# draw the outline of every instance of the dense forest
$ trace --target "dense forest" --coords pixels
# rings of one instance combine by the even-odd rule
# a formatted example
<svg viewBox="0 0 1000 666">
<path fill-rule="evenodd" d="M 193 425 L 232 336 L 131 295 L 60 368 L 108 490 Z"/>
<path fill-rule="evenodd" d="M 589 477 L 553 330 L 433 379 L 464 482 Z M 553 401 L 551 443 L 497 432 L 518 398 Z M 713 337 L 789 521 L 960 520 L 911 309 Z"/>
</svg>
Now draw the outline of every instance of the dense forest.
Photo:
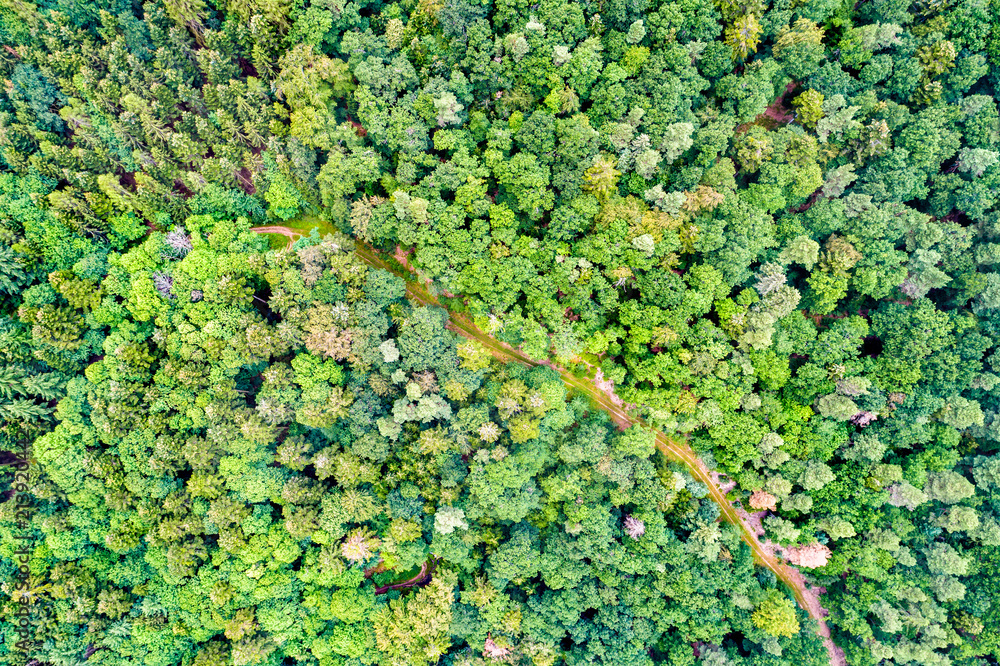
<svg viewBox="0 0 1000 666">
<path fill-rule="evenodd" d="M 994 0 L 46 0 L 0 0 L 0 664 L 35 666 L 489 666 L 908 666 L 996 666 L 1000 661 L 1000 1 Z"/>
</svg>

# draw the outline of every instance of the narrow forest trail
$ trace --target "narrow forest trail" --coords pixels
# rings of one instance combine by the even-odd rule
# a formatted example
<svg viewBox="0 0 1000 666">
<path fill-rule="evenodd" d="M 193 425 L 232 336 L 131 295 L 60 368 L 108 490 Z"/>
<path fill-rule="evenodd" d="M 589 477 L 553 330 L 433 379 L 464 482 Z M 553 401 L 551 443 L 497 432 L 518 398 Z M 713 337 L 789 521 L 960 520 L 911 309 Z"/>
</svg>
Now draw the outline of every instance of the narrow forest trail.
<svg viewBox="0 0 1000 666">
<path fill-rule="evenodd" d="M 668 458 L 684 465 L 692 477 L 707 487 L 711 498 L 720 508 L 722 518 L 741 529 L 741 539 L 750 547 L 756 561 L 773 572 L 775 576 L 791 589 L 797 602 L 817 623 L 832 666 L 846 666 L 845 654 L 832 641 L 829 627 L 825 620 L 826 613 L 819 601 L 820 590 L 810 588 L 799 570 L 783 562 L 759 541 L 757 529 L 731 503 L 713 479 L 709 469 L 687 442 L 676 440 L 659 431 L 654 431 L 657 449 Z M 614 422 L 623 428 L 635 424 L 652 430 L 643 419 L 629 414 L 620 399 L 608 388 L 601 389 L 590 379 L 577 376 L 547 360 L 539 361 L 481 331 L 466 315 L 449 311 L 428 290 L 427 285 L 415 281 L 412 274 L 406 274 L 388 262 L 381 253 L 359 240 L 355 240 L 355 252 L 360 259 L 370 266 L 386 270 L 403 279 L 406 286 L 406 296 L 418 304 L 440 307 L 449 313 L 449 329 L 467 338 L 477 340 L 498 359 L 533 366 L 545 365 L 557 371 L 567 386 L 585 395 L 595 404 L 609 414 Z M 289 246 L 300 234 L 285 227 L 270 226 L 252 229 L 261 233 L 280 233 L 289 237 Z"/>
</svg>

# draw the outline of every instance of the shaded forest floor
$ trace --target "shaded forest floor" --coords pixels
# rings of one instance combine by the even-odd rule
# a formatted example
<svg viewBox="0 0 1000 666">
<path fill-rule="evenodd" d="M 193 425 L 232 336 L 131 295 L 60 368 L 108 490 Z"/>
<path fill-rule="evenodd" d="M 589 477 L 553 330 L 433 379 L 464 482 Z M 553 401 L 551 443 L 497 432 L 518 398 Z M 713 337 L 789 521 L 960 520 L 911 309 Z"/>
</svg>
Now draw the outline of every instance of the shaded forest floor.
<svg viewBox="0 0 1000 666">
<path fill-rule="evenodd" d="M 571 390 L 587 396 L 596 406 L 607 412 L 621 429 L 634 425 L 650 428 L 642 418 L 629 414 L 629 408 L 614 392 L 613 383 L 604 380 L 599 370 L 594 377 L 582 377 L 547 360 L 537 360 L 481 331 L 468 316 L 449 310 L 430 292 L 426 283 L 421 282 L 398 261 L 398 257 L 391 258 L 356 239 L 356 255 L 368 265 L 386 270 L 404 279 L 408 298 L 417 304 L 440 307 L 448 312 L 450 318 L 448 327 L 461 336 L 478 341 L 496 358 L 508 362 L 512 361 L 531 366 L 547 366 L 558 372 L 565 383 Z M 687 442 L 674 439 L 659 431 L 654 431 L 657 449 L 666 457 L 685 466 L 692 477 L 707 487 L 711 498 L 720 508 L 722 517 L 740 529 L 742 539 L 750 548 L 757 563 L 767 568 L 791 589 L 797 602 L 818 624 L 818 632 L 823 638 L 832 666 L 846 666 L 845 654 L 833 642 L 825 618 L 828 613 L 821 605 L 819 598 L 824 589 L 809 586 L 798 568 L 788 565 L 776 556 L 773 549 L 760 542 L 759 520 L 754 521 L 747 512 L 733 506 L 709 469 Z M 278 234 L 287 238 L 287 247 L 306 234 L 302 229 L 327 226 L 317 219 L 304 219 L 293 227 L 279 226 L 255 227 L 257 233 Z"/>
</svg>

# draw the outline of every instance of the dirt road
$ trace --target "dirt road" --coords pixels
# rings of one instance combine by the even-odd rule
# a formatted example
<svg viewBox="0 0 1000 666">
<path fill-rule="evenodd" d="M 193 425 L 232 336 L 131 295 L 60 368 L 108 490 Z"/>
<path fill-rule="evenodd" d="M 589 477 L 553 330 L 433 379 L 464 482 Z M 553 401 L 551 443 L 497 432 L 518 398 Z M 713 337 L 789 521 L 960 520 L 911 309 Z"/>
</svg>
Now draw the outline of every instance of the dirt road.
<svg viewBox="0 0 1000 666">
<path fill-rule="evenodd" d="M 657 449 L 665 456 L 684 465 L 692 476 L 708 488 L 710 498 L 720 507 L 722 517 L 740 529 L 742 539 L 750 547 L 757 562 L 770 570 L 791 589 L 797 602 L 818 623 L 832 666 L 847 666 L 844 654 L 831 640 L 829 627 L 825 620 L 826 613 L 819 601 L 819 590 L 809 587 L 799 570 L 783 562 L 761 544 L 756 528 L 741 516 L 713 479 L 710 470 L 687 443 L 673 439 L 661 432 L 655 432 Z M 449 328 L 460 335 L 480 342 L 497 358 L 533 366 L 545 365 L 557 371 L 567 386 L 589 397 L 597 406 L 606 411 L 619 426 L 624 428 L 634 424 L 649 428 L 643 420 L 628 413 L 621 401 L 607 384 L 579 377 L 547 360 L 536 360 L 483 332 L 465 315 L 449 312 Z M 417 282 L 412 274 L 405 274 L 387 261 L 385 256 L 360 241 L 356 241 L 356 254 L 368 265 L 394 273 L 405 280 L 407 297 L 418 304 L 443 307 L 424 284 Z M 301 236 L 292 230 L 282 227 L 260 227 L 253 230 L 263 233 L 282 233 L 290 238 Z"/>
</svg>

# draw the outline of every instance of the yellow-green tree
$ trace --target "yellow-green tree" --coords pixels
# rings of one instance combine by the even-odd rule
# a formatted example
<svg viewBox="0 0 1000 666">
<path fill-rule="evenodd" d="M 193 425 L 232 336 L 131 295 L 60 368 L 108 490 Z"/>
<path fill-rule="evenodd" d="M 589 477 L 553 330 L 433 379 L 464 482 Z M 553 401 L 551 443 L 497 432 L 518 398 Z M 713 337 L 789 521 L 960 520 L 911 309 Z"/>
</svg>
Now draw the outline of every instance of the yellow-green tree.
<svg viewBox="0 0 1000 666">
<path fill-rule="evenodd" d="M 603 201 L 610 197 L 616 187 L 618 178 L 621 174 L 615 167 L 615 160 L 605 156 L 600 156 L 594 161 L 593 165 L 586 170 L 584 178 L 585 182 L 584 188 L 594 194 L 599 199 Z"/>
<path fill-rule="evenodd" d="M 768 634 L 777 637 L 792 637 L 798 632 L 800 627 L 792 601 L 774 590 L 757 608 L 751 615 L 751 619 L 754 625 Z"/>
<path fill-rule="evenodd" d="M 757 15 L 750 13 L 738 17 L 725 31 L 725 42 L 732 50 L 732 60 L 737 61 L 746 60 L 751 54 L 755 53 L 758 45 L 761 28 Z"/>
<path fill-rule="evenodd" d="M 373 616 L 377 648 L 386 656 L 381 663 L 402 666 L 422 666 L 437 663 L 441 656 L 445 654 L 450 646 L 449 628 L 452 620 L 452 607 L 457 576 L 454 572 L 439 572 L 434 573 L 431 583 L 412 596 L 391 601 L 389 605 L 381 607 Z"/>
<path fill-rule="evenodd" d="M 823 117 L 822 104 L 825 97 L 816 90 L 808 89 L 801 94 L 792 101 L 792 106 L 797 110 L 797 119 L 799 123 L 806 127 L 814 127 L 819 120 Z"/>
</svg>

